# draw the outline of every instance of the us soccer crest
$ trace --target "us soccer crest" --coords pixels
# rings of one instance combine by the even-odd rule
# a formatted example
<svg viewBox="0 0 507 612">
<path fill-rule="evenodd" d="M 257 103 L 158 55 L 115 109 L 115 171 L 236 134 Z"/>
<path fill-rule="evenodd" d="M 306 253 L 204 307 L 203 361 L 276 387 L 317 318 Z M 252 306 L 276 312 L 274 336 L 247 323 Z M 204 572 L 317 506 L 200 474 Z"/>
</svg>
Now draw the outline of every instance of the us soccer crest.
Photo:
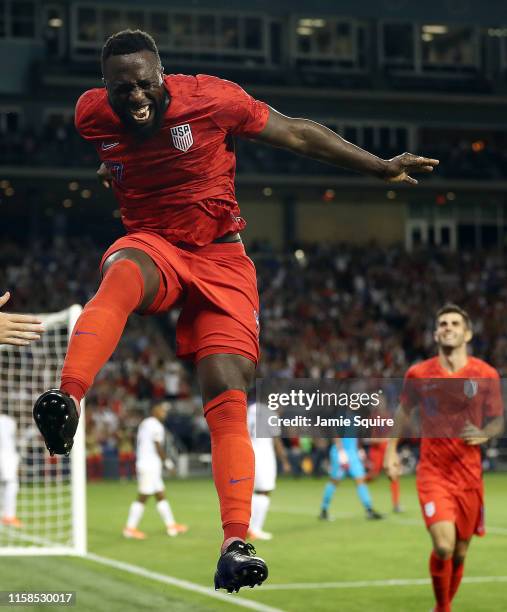
<svg viewBox="0 0 507 612">
<path fill-rule="evenodd" d="M 464 393 L 466 397 L 470 399 L 476 395 L 478 391 L 478 382 L 470 379 L 471 380 L 465 380 L 464 383 Z"/>
<path fill-rule="evenodd" d="M 189 124 L 184 124 L 178 126 L 172 127 L 170 130 L 174 146 L 179 150 L 185 153 L 192 146 L 193 142 L 193 137 L 191 129 Z"/>
<path fill-rule="evenodd" d="M 432 501 L 427 503 L 424 506 L 424 511 L 426 516 L 428 517 L 432 517 L 435 513 L 436 511 L 435 502 Z"/>
</svg>

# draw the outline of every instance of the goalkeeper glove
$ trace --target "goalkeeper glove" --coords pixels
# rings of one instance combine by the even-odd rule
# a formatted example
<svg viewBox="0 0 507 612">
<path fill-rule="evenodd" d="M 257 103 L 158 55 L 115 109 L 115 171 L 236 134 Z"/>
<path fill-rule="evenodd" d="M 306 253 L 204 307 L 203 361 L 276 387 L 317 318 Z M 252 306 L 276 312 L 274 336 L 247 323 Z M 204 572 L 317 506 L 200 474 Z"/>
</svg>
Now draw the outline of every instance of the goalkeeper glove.
<svg viewBox="0 0 507 612">
<path fill-rule="evenodd" d="M 348 466 L 349 460 L 347 453 L 342 449 L 338 449 L 338 455 L 339 463 L 341 467 L 345 467 Z"/>
</svg>

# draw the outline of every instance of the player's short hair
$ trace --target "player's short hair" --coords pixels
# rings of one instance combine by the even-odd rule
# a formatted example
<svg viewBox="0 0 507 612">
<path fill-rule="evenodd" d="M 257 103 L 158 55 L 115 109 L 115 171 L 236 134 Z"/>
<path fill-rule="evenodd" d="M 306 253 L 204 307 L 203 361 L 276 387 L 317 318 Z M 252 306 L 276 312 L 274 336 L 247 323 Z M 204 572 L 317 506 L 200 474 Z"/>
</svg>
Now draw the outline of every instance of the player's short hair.
<svg viewBox="0 0 507 612">
<path fill-rule="evenodd" d="M 158 400 L 153 403 L 152 404 L 150 408 L 150 413 L 151 413 L 157 408 L 162 405 L 163 406 L 168 410 L 170 409 L 171 405 L 167 400 Z"/>
<path fill-rule="evenodd" d="M 464 309 L 457 305 L 452 303 L 447 303 L 437 311 L 435 318 L 435 323 L 437 323 L 439 318 L 443 315 L 449 313 L 456 313 L 462 316 L 463 319 L 467 328 L 472 331 L 472 324 L 471 319 L 468 313 Z"/>
<path fill-rule="evenodd" d="M 145 50 L 152 52 L 156 57 L 161 66 L 161 61 L 155 41 L 151 35 L 139 29 L 135 30 L 127 29 L 116 33 L 109 37 L 103 46 L 101 56 L 102 69 L 106 61 L 110 56 L 123 55 L 134 53 Z"/>
</svg>

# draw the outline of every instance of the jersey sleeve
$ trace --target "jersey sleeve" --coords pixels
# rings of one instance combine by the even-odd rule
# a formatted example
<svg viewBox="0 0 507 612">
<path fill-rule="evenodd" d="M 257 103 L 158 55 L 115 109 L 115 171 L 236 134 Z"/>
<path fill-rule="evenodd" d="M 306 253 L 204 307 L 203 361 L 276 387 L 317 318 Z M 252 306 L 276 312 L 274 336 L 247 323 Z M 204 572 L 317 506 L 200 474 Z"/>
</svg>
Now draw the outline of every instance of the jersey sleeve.
<svg viewBox="0 0 507 612">
<path fill-rule="evenodd" d="M 214 100 L 214 119 L 220 127 L 230 133 L 241 136 L 254 136 L 262 131 L 266 125 L 269 117 L 269 106 L 265 103 L 252 97 L 238 85 L 230 81 L 213 77 L 208 77 L 213 80 L 210 83 Z"/>
<path fill-rule="evenodd" d="M 82 94 L 76 103 L 74 119 L 76 129 L 81 136 L 88 140 L 96 140 L 109 137 L 114 134 L 115 125 L 118 121 L 114 119 L 114 114 L 109 109 L 105 92 L 101 89 L 91 89 Z"/>
<path fill-rule="evenodd" d="M 502 395 L 501 382 L 498 372 L 493 369 L 488 376 L 488 386 L 484 410 L 484 415 L 491 418 L 504 415 L 504 404 Z"/>
<path fill-rule="evenodd" d="M 75 126 L 79 134 L 84 138 L 90 137 L 93 130 L 93 116 L 94 98 L 93 91 L 90 90 L 81 95 L 76 104 L 75 111 Z"/>
<path fill-rule="evenodd" d="M 402 388 L 400 395 L 400 404 L 406 409 L 413 409 L 419 404 L 419 395 L 417 389 L 417 382 L 419 378 L 414 366 L 412 367 L 408 369 L 405 375 Z"/>
</svg>

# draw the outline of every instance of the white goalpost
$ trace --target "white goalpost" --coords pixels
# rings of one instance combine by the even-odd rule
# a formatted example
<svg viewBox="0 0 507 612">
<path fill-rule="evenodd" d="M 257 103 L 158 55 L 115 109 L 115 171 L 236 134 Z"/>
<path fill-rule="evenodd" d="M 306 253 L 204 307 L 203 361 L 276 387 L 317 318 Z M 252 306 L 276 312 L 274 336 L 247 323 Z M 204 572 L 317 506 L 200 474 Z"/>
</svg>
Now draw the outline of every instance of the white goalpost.
<svg viewBox="0 0 507 612">
<path fill-rule="evenodd" d="M 17 507 L 16 515 L 22 523 L 18 527 L 1 520 L 4 498 L 5 482 L 1 482 L 2 472 L 0 468 L 0 555 L 84 555 L 87 551 L 86 524 L 86 478 L 84 401 L 82 405 L 80 422 L 76 434 L 73 448 L 69 457 L 57 456 L 51 458 L 33 420 L 32 411 L 34 403 L 40 394 L 50 388 L 58 388 L 60 375 L 70 335 L 82 309 L 78 304 L 60 312 L 41 315 L 46 330 L 41 339 L 27 347 L 0 345 L 0 411 L 12 417 L 16 425 L 16 441 L 19 457 Z M 0 460 L 4 460 L 0 448 Z"/>
</svg>

